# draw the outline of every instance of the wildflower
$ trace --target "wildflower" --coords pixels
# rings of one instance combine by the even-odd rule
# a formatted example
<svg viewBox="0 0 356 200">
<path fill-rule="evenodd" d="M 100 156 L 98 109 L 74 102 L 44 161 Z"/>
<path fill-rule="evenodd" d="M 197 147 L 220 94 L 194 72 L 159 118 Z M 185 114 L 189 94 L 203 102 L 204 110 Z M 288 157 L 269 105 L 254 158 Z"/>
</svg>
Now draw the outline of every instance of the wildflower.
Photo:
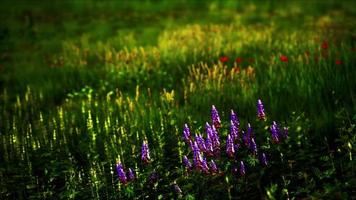
<svg viewBox="0 0 356 200">
<path fill-rule="evenodd" d="M 141 148 L 141 160 L 145 163 L 143 164 L 148 164 L 150 161 L 150 155 L 148 145 L 146 140 L 144 140 Z"/>
<path fill-rule="evenodd" d="M 197 170 L 202 169 L 202 160 L 200 150 L 198 146 L 196 140 L 194 143 L 193 150 L 194 148 L 193 153 L 193 163 L 195 167 Z"/>
<path fill-rule="evenodd" d="M 250 146 L 250 142 L 252 135 L 252 128 L 250 124 L 251 123 L 248 123 L 247 128 L 247 130 L 245 134 L 243 134 L 243 140 L 246 147 L 249 147 Z"/>
<path fill-rule="evenodd" d="M 173 187 L 174 191 L 178 194 L 181 194 L 182 192 L 182 191 L 178 184 L 174 184 Z"/>
<path fill-rule="evenodd" d="M 185 142 L 189 143 L 189 142 L 191 138 L 190 130 L 187 124 L 184 125 L 183 134 L 183 138 Z"/>
<path fill-rule="evenodd" d="M 214 153 L 216 155 L 218 155 L 220 151 L 220 141 L 217 130 L 216 130 L 214 125 L 212 125 L 212 131 L 213 135 L 212 133 L 213 138 L 212 136 L 212 141 Z"/>
<path fill-rule="evenodd" d="M 219 115 L 217 110 L 214 105 L 212 105 L 211 112 L 211 116 L 213 125 L 217 128 L 220 128 L 221 127 L 221 123 Z"/>
<path fill-rule="evenodd" d="M 281 55 L 280 58 L 281 61 L 284 62 L 288 62 L 288 57 L 284 55 Z"/>
<path fill-rule="evenodd" d="M 195 137 L 195 141 L 197 142 L 198 146 L 199 147 L 201 151 L 206 152 L 206 149 L 205 142 L 201 135 L 199 134 L 198 133 Z"/>
<path fill-rule="evenodd" d="M 229 134 L 227 138 L 226 145 L 226 152 L 228 156 L 232 158 L 233 157 L 235 152 L 233 140 L 230 134 Z"/>
<path fill-rule="evenodd" d="M 342 65 L 344 63 L 340 60 L 336 60 L 335 63 L 337 65 Z"/>
<path fill-rule="evenodd" d="M 125 185 L 127 182 L 127 178 L 124 171 L 123 167 L 121 163 L 117 163 L 116 165 L 116 169 L 118 174 L 119 181 L 123 184 Z"/>
<path fill-rule="evenodd" d="M 254 155 L 257 155 L 257 146 L 253 137 L 250 142 L 250 149 Z"/>
<path fill-rule="evenodd" d="M 130 167 L 128 170 L 127 177 L 128 182 L 129 181 L 133 181 L 135 178 L 135 173 Z"/>
<path fill-rule="evenodd" d="M 328 49 L 328 45 L 329 46 L 327 42 L 325 41 L 324 40 L 321 46 L 322 49 Z"/>
<path fill-rule="evenodd" d="M 201 164 L 202 168 L 201 168 L 204 173 L 209 173 L 209 168 L 207 164 L 207 162 L 205 158 L 203 158 Z"/>
<path fill-rule="evenodd" d="M 233 122 L 236 127 L 239 127 L 240 123 L 239 120 L 237 116 L 233 110 L 231 110 L 230 120 Z"/>
<path fill-rule="evenodd" d="M 215 162 L 212 160 L 211 161 L 209 164 L 210 164 L 210 168 L 212 173 L 218 173 L 218 169 Z"/>
<path fill-rule="evenodd" d="M 219 61 L 223 63 L 228 62 L 229 58 L 226 56 L 222 56 L 218 59 L 221 60 Z"/>
<path fill-rule="evenodd" d="M 267 159 L 265 153 L 262 153 L 261 155 L 260 162 L 263 166 L 267 166 L 268 162 L 267 164 Z"/>
<path fill-rule="evenodd" d="M 209 134 L 207 134 L 207 139 L 206 137 L 205 144 L 207 156 L 208 155 L 210 156 L 213 155 L 213 148 L 212 141 Z"/>
<path fill-rule="evenodd" d="M 230 134 L 232 138 L 233 142 L 234 141 L 238 140 L 238 129 L 233 121 L 231 119 L 230 124 Z"/>
<path fill-rule="evenodd" d="M 236 63 L 240 63 L 244 60 L 240 57 L 239 57 L 238 58 L 237 57 L 235 61 Z"/>
<path fill-rule="evenodd" d="M 184 155 L 182 161 L 183 159 L 183 165 L 184 165 L 186 169 L 191 170 L 192 169 L 192 165 L 187 157 L 187 156 Z"/>
<path fill-rule="evenodd" d="M 279 132 L 278 127 L 275 121 L 273 121 L 273 123 L 270 128 L 272 139 L 274 143 L 279 143 Z"/>
<path fill-rule="evenodd" d="M 259 119 L 262 120 L 266 120 L 266 117 L 263 104 L 261 100 L 259 99 L 258 98 L 257 107 L 257 114 Z"/>
<path fill-rule="evenodd" d="M 245 166 L 243 161 L 240 161 L 240 170 L 239 171 L 241 176 L 244 176 L 245 174 Z"/>
</svg>

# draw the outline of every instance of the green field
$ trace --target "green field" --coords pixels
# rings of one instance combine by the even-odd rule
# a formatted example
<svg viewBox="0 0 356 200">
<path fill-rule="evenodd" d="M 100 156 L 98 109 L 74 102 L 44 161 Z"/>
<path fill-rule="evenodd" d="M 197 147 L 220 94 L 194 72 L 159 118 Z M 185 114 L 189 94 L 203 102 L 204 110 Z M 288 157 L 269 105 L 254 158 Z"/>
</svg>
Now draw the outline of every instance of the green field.
<svg viewBox="0 0 356 200">
<path fill-rule="evenodd" d="M 52 1 L 5 1 L 0 4 L 0 199 L 355 199 L 356 121 L 356 1 L 340 1 L 333 0 L 257 1 L 150 0 L 136 1 L 56 0 Z M 213 104 L 217 108 L 221 121 L 220 125 L 210 117 Z M 148 144 L 150 158 L 142 158 L 141 146 L 144 141 Z M 190 129 L 192 146 L 183 136 L 185 123 Z M 206 150 L 211 136 L 219 138 L 212 151 Z M 261 98 L 266 116 L 258 116 L 257 103 Z M 230 121 L 231 108 L 237 115 L 240 124 Z M 186 155 L 193 167 L 186 167 L 182 161 Z M 128 168 L 135 172 L 133 180 L 128 181 Z M 236 137 L 232 137 L 231 126 L 238 128 Z M 122 164 L 126 181 L 117 164 Z M 206 122 L 217 128 L 206 129 Z M 203 139 L 203 144 L 199 144 L 199 133 Z M 277 131 L 278 142 L 272 136 Z M 212 160 L 217 164 L 217 171 L 212 165 Z M 266 155 L 267 163 L 263 162 L 262 155 Z M 284 128 L 288 129 L 288 136 L 284 135 Z M 258 146 L 254 150 L 252 139 Z M 243 173 L 241 161 L 246 166 Z"/>
</svg>

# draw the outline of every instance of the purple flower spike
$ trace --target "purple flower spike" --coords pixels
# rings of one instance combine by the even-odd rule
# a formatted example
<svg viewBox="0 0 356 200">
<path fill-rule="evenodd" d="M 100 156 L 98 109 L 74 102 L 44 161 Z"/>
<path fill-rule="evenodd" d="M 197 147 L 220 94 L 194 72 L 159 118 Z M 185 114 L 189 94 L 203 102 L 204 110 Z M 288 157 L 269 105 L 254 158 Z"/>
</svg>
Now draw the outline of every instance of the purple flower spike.
<svg viewBox="0 0 356 200">
<path fill-rule="evenodd" d="M 250 144 L 250 149 L 254 155 L 257 155 L 257 146 L 255 142 L 254 138 L 252 138 Z"/>
<path fill-rule="evenodd" d="M 143 164 L 148 164 L 150 161 L 150 155 L 147 141 L 145 140 L 144 139 L 141 149 L 141 160 L 145 163 Z"/>
<path fill-rule="evenodd" d="M 123 184 L 125 184 L 123 185 L 127 184 L 127 178 L 124 171 L 123 167 L 121 163 L 117 163 L 116 165 L 116 169 L 118 174 L 119 181 Z"/>
<path fill-rule="evenodd" d="M 226 145 L 226 151 L 227 155 L 231 158 L 234 157 L 235 149 L 234 150 L 234 145 L 231 135 L 230 137 L 230 133 L 227 138 Z"/>
<path fill-rule="evenodd" d="M 247 126 L 247 134 L 250 138 L 254 137 L 253 132 L 253 131 L 252 127 L 250 123 L 248 123 Z"/>
<path fill-rule="evenodd" d="M 200 134 L 197 134 L 195 137 L 195 141 L 197 142 L 198 146 L 199 147 L 201 151 L 206 152 L 207 150 L 205 144 L 205 142 L 203 138 Z"/>
<path fill-rule="evenodd" d="M 202 160 L 199 147 L 198 146 L 196 140 L 194 143 L 193 150 L 194 148 L 193 153 L 193 162 L 196 169 L 198 170 L 202 169 Z"/>
<path fill-rule="evenodd" d="M 265 153 L 262 153 L 260 160 L 260 161 L 263 166 L 267 166 L 268 165 L 267 160 Z"/>
<path fill-rule="evenodd" d="M 259 99 L 258 98 L 257 107 L 257 114 L 259 119 L 265 121 L 266 119 L 266 117 L 263 104 L 261 100 Z"/>
<path fill-rule="evenodd" d="M 210 168 L 212 173 L 218 173 L 218 169 L 215 162 L 212 160 L 211 160 L 210 164 Z"/>
<path fill-rule="evenodd" d="M 182 161 L 183 159 L 183 165 L 184 165 L 186 169 L 191 170 L 192 169 L 192 165 L 188 158 L 186 158 L 188 157 L 184 155 Z"/>
<path fill-rule="evenodd" d="M 238 140 L 238 129 L 234 122 L 233 121 L 232 119 L 230 122 L 230 135 L 232 136 L 232 140 L 234 141 Z"/>
<path fill-rule="evenodd" d="M 212 136 L 213 136 L 212 138 L 214 150 L 215 150 L 215 148 L 221 149 L 220 148 L 220 141 L 218 133 L 214 125 L 212 127 Z"/>
<path fill-rule="evenodd" d="M 250 143 L 250 139 L 252 138 L 248 135 L 248 132 L 244 133 L 246 132 L 242 131 L 242 136 L 243 134 L 242 138 L 243 136 L 243 141 L 246 147 L 249 147 Z"/>
<path fill-rule="evenodd" d="M 190 130 L 187 124 L 184 125 L 183 134 L 183 138 L 185 142 L 189 143 L 189 142 L 191 138 Z"/>
<path fill-rule="evenodd" d="M 275 121 L 273 121 L 273 123 L 270 128 L 272 139 L 274 143 L 279 143 L 279 132 L 278 127 Z"/>
<path fill-rule="evenodd" d="M 213 148 L 212 141 L 209 134 L 208 134 L 206 139 L 205 142 L 206 152 L 208 156 L 212 156 L 213 154 Z"/>
<path fill-rule="evenodd" d="M 214 105 L 212 105 L 211 112 L 211 116 L 213 125 L 217 128 L 220 128 L 221 127 L 221 123 L 219 115 L 217 110 Z"/>
<path fill-rule="evenodd" d="M 240 175 L 243 176 L 245 175 L 245 166 L 243 161 L 240 161 Z"/>
<path fill-rule="evenodd" d="M 201 168 L 204 173 L 209 173 L 209 169 L 206 159 L 204 159 L 206 158 L 202 159 L 202 168 Z"/>
<path fill-rule="evenodd" d="M 239 127 L 240 123 L 239 120 L 237 116 L 233 110 L 231 110 L 230 120 L 233 122 L 236 127 Z"/>
<path fill-rule="evenodd" d="M 128 171 L 127 175 L 128 173 L 127 177 L 128 181 L 133 181 L 135 178 L 135 172 L 130 168 L 129 167 Z"/>
</svg>

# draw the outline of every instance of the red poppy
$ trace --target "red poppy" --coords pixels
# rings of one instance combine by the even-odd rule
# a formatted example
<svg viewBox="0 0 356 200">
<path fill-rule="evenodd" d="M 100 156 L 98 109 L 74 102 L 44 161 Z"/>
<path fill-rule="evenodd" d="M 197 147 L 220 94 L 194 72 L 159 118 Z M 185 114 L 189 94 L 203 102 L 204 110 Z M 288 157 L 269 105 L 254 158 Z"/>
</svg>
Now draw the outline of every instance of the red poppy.
<svg viewBox="0 0 356 200">
<path fill-rule="evenodd" d="M 284 55 L 281 55 L 280 58 L 281 61 L 284 62 L 288 62 L 288 57 Z"/>
<path fill-rule="evenodd" d="M 324 41 L 321 46 L 322 49 L 328 49 L 328 45 L 329 46 L 327 42 L 325 41 Z"/>
<path fill-rule="evenodd" d="M 229 58 L 227 56 L 223 56 L 219 58 L 220 62 L 224 63 L 227 62 L 228 62 Z"/>
<path fill-rule="evenodd" d="M 235 62 L 237 63 L 241 63 L 243 59 L 241 57 L 237 57 L 239 58 L 236 58 Z"/>
<path fill-rule="evenodd" d="M 340 60 L 336 60 L 335 63 L 337 65 L 341 65 L 343 62 Z"/>
</svg>

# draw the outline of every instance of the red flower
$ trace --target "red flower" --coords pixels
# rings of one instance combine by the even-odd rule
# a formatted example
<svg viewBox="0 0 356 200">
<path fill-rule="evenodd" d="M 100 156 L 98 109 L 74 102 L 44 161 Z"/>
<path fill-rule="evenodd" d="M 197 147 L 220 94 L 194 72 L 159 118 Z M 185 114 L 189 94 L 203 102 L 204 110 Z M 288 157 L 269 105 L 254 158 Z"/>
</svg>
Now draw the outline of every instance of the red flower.
<svg viewBox="0 0 356 200">
<path fill-rule="evenodd" d="M 237 63 L 241 63 L 243 59 L 239 57 L 237 58 L 236 58 L 235 62 Z"/>
<path fill-rule="evenodd" d="M 284 62 L 288 62 L 288 57 L 284 55 L 281 55 L 280 58 L 281 61 Z"/>
<path fill-rule="evenodd" d="M 329 46 L 327 42 L 325 41 L 324 41 L 321 46 L 322 49 L 328 49 L 328 45 Z"/>
<path fill-rule="evenodd" d="M 219 58 L 220 62 L 224 63 L 227 62 L 228 62 L 229 58 L 227 56 L 223 56 Z"/>
<path fill-rule="evenodd" d="M 336 60 L 335 63 L 337 65 L 341 65 L 343 62 L 340 60 Z"/>
</svg>

